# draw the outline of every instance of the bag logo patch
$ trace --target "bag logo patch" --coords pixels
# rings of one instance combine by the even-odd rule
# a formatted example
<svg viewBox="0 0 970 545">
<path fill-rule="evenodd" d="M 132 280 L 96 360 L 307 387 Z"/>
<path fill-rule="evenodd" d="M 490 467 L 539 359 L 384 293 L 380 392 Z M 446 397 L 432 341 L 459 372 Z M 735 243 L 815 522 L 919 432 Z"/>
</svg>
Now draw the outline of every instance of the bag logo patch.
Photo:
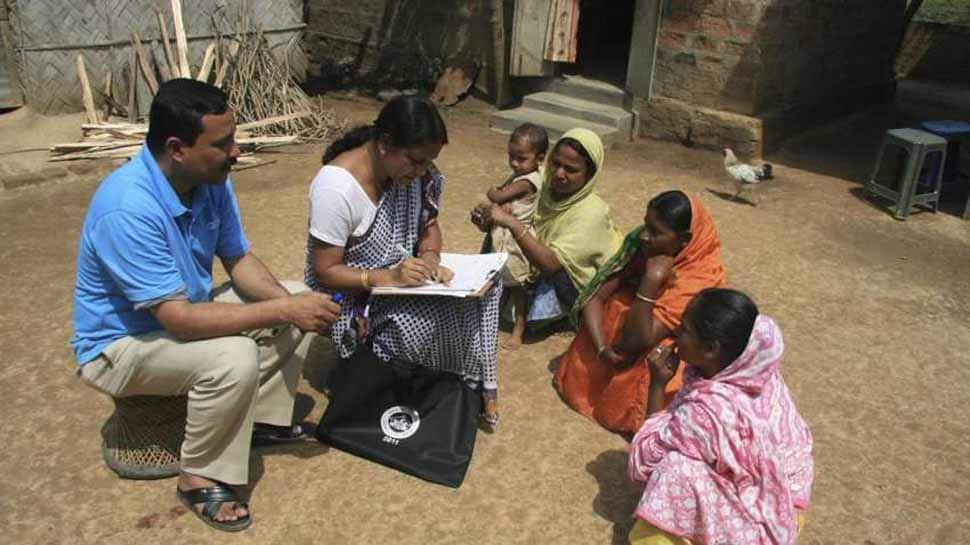
<svg viewBox="0 0 970 545">
<path fill-rule="evenodd" d="M 420 425 L 420 417 L 417 411 L 405 406 L 393 406 L 385 411 L 382 415 L 381 420 L 381 428 L 385 436 L 384 441 L 389 443 L 396 444 L 401 440 L 407 439 L 412 436 L 417 432 Z"/>
</svg>

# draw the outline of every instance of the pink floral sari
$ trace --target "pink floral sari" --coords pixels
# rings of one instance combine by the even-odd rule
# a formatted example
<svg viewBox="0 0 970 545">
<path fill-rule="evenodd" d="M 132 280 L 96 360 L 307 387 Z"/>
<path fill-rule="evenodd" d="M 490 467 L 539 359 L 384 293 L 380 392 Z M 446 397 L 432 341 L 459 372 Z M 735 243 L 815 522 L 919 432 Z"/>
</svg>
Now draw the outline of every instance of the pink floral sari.
<svg viewBox="0 0 970 545">
<path fill-rule="evenodd" d="M 797 538 L 797 513 L 809 507 L 813 476 L 812 435 L 796 409 L 779 370 L 784 348 L 780 329 L 770 317 L 759 315 L 748 344 L 741 357 L 711 379 L 705 379 L 689 365 L 684 374 L 684 384 L 669 408 L 650 417 L 632 441 L 627 473 L 634 480 L 647 483 L 635 514 L 660 529 L 699 544 L 790 545 Z"/>
</svg>

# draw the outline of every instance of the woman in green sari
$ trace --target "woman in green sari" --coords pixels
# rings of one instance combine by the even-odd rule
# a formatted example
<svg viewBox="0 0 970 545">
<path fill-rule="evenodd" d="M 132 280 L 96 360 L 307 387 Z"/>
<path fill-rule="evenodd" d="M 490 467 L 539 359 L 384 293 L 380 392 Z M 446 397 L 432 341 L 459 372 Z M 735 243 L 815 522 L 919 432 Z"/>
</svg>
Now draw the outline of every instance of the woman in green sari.
<svg viewBox="0 0 970 545">
<path fill-rule="evenodd" d="M 608 259 L 616 253 L 622 242 L 622 236 L 615 226 L 607 204 L 595 191 L 604 162 L 604 149 L 601 139 L 591 130 L 577 128 L 569 131 L 556 143 L 548 157 L 545 170 L 546 180 L 542 187 L 535 222 L 535 234 L 501 206 L 493 204 L 481 204 L 472 211 L 472 221 L 482 230 L 497 226 L 508 228 L 529 261 L 538 272 L 530 299 L 529 324 L 553 321 L 567 316 L 582 291 Z"/>
</svg>

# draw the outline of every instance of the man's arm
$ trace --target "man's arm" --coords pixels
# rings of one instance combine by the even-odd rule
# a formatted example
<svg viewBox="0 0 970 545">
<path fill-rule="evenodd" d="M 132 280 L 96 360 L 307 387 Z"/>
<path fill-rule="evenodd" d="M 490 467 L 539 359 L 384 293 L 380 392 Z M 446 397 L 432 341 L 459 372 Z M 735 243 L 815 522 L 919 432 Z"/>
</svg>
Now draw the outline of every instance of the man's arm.
<svg viewBox="0 0 970 545">
<path fill-rule="evenodd" d="M 222 259 L 222 264 L 230 278 L 237 293 L 245 300 L 257 302 L 286 297 L 290 294 L 276 278 L 264 263 L 250 251 L 240 257 L 229 259 Z"/>
<path fill-rule="evenodd" d="M 291 295 L 254 303 L 242 304 L 213 302 L 193 303 L 186 300 L 176 300 L 164 301 L 152 307 L 151 312 L 167 331 L 180 340 L 187 341 L 238 334 L 244 331 L 290 323 L 305 331 L 325 333 L 339 315 L 340 307 L 331 301 L 329 296 L 315 292 L 305 292 L 298 295 Z"/>
<path fill-rule="evenodd" d="M 237 293 L 244 299 L 255 302 L 242 304 L 217 302 L 193 303 L 186 300 L 164 301 L 152 307 L 151 312 L 167 331 L 180 340 L 187 341 L 237 334 L 249 330 L 292 323 L 302 330 L 325 333 L 339 315 L 340 307 L 331 301 L 330 296 L 314 292 L 291 295 L 276 279 L 265 265 L 250 251 L 241 257 L 222 261 Z"/>
</svg>

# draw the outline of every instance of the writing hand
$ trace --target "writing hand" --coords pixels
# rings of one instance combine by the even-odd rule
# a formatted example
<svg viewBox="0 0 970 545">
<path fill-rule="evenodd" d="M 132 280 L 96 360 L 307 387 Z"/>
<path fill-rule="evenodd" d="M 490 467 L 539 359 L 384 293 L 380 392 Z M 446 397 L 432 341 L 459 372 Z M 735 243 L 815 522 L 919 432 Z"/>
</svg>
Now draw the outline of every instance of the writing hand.
<svg viewBox="0 0 970 545">
<path fill-rule="evenodd" d="M 418 286 L 427 283 L 433 276 L 432 269 L 424 260 L 419 258 L 409 257 L 392 269 L 393 277 L 394 282 L 401 286 Z"/>
</svg>

